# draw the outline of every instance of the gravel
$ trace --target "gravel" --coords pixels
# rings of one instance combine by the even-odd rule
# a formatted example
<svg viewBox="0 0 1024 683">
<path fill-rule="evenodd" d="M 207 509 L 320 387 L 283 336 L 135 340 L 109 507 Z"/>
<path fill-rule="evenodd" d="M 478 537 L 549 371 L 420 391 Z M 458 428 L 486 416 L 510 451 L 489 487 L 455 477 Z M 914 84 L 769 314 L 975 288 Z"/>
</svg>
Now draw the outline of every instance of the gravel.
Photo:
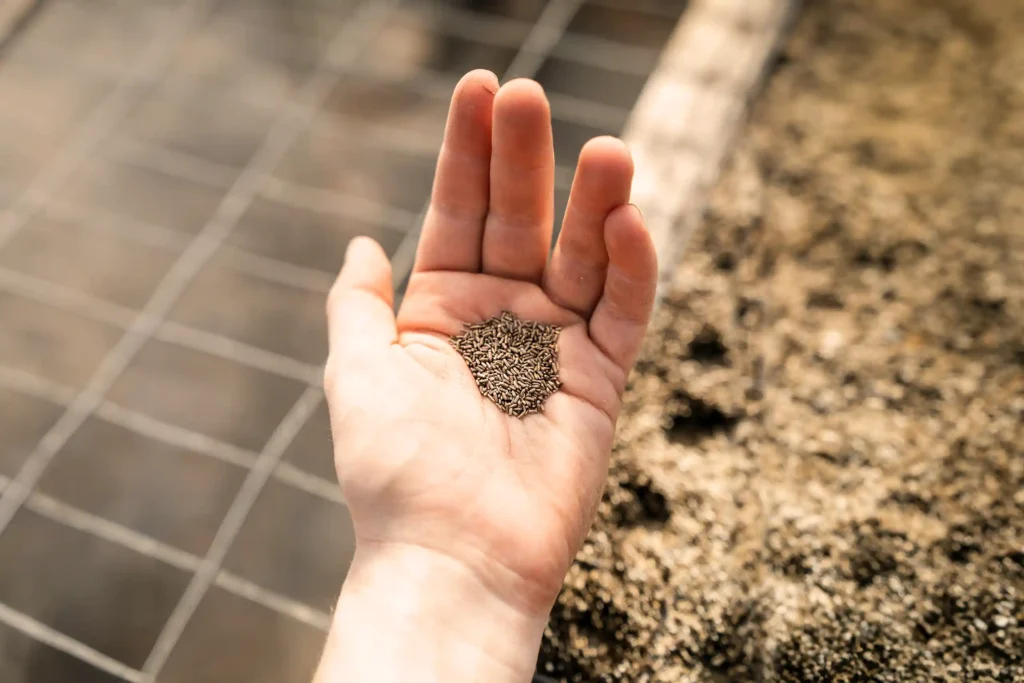
<svg viewBox="0 0 1024 683">
<path fill-rule="evenodd" d="M 1024 681 L 1024 45 L 1024 5 L 1014 0 L 823 0 L 806 6 L 713 196 L 707 217 L 653 325 L 625 398 L 608 486 L 594 528 L 565 582 L 544 641 L 538 670 L 567 681 Z"/>
</svg>

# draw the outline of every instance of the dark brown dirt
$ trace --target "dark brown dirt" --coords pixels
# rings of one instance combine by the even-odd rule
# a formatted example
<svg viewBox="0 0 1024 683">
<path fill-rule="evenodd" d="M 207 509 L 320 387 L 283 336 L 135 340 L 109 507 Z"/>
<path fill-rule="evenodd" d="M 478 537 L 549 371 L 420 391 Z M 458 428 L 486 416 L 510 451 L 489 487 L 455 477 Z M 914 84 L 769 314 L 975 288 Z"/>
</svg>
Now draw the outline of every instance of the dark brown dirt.
<svg viewBox="0 0 1024 683">
<path fill-rule="evenodd" d="M 541 651 L 540 670 L 570 681 L 1024 681 L 1024 39 L 1024 4 L 1013 0 L 826 0 L 808 5 L 713 197 L 709 214 L 656 321 L 626 397 L 609 483 L 594 529 L 565 583 Z"/>
</svg>

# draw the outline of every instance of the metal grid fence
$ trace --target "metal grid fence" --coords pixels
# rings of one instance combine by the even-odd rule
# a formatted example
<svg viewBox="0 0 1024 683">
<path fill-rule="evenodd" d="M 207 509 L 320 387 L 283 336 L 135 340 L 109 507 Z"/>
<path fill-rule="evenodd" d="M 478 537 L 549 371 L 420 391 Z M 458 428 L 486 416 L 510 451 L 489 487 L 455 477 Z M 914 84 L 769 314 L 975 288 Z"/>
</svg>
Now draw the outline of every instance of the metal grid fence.
<svg viewBox="0 0 1024 683">
<path fill-rule="evenodd" d="M 158 81 L 178 47 L 210 11 L 214 0 L 181 0 L 173 18 L 153 40 L 135 66 L 76 129 L 63 149 L 0 217 L 0 251 L 42 211 L 115 232 L 134 240 L 181 253 L 139 312 L 24 273 L 0 267 L 0 289 L 116 327 L 122 335 L 81 391 L 0 365 L 0 386 L 62 406 L 63 414 L 47 432 L 13 478 L 0 477 L 0 535 L 22 507 L 63 525 L 127 548 L 187 572 L 192 577 L 140 669 L 129 666 L 0 602 L 0 623 L 125 681 L 155 683 L 206 593 L 213 585 L 324 632 L 330 615 L 225 570 L 223 564 L 259 494 L 271 479 L 333 503 L 345 504 L 335 483 L 282 461 L 283 454 L 322 401 L 321 367 L 167 319 L 170 311 L 215 252 L 228 255 L 233 267 L 255 276 L 323 296 L 332 280 L 320 271 L 232 248 L 226 241 L 252 203 L 263 196 L 297 206 L 325 204 L 337 215 L 411 226 L 393 256 L 396 285 L 400 286 L 411 268 L 424 209 L 416 216 L 398 209 L 300 187 L 272 175 L 294 140 L 311 126 L 339 78 L 350 71 L 405 0 L 361 0 L 295 98 L 281 106 L 262 144 L 241 171 L 142 143 L 115 150 L 137 164 L 207 185 L 227 188 L 212 218 L 192 237 L 155 225 L 111 217 L 100 211 L 53 201 L 69 178 L 123 123 L 140 96 L 140 85 Z M 716 168 L 724 149 L 728 125 L 710 134 L 707 154 L 686 156 L 701 120 L 733 125 L 771 44 L 784 0 L 766 0 L 748 5 L 732 0 L 705 0 L 699 25 L 682 23 L 626 132 L 638 152 L 638 200 L 647 215 L 671 229 L 700 203 L 691 186 L 679 180 L 680 163 L 695 174 L 705 167 Z M 39 492 L 36 485 L 74 433 L 93 415 L 159 442 L 181 447 L 246 469 L 246 476 L 204 556 L 189 553 Z M 259 451 L 247 449 L 151 417 L 108 400 L 107 393 L 149 340 L 165 341 L 303 383 L 304 391 Z M 521 41 L 498 20 L 481 23 L 466 13 L 450 10 L 445 29 L 518 50 L 505 75 L 534 76 L 548 57 L 556 56 L 645 76 L 651 67 L 649 51 L 566 32 L 585 0 L 551 0 Z M 710 103 L 721 102 L 720 87 L 684 101 L 673 97 L 680 83 L 705 78 L 709 56 L 728 62 L 737 37 L 759 38 L 736 74 L 740 81 L 720 84 L 732 90 L 728 117 Z M 552 106 L 559 117 L 608 129 L 617 124 L 623 113 L 605 105 L 551 93 Z M 427 94 L 447 94 L 452 84 L 425 74 L 415 81 Z M 700 46 L 723 24 L 730 28 L 711 50 Z M 571 169 L 558 168 L 557 183 L 564 191 L 571 182 Z M 434 141 L 407 139 L 402 144 L 424 148 Z"/>
<path fill-rule="evenodd" d="M 77 220 L 157 245 L 180 249 L 182 253 L 139 312 L 14 270 L 0 268 L 0 289 L 71 311 L 119 328 L 123 334 L 81 391 L 10 368 L 0 367 L 0 386 L 63 405 L 63 414 L 44 435 L 13 478 L 0 477 L 0 535 L 23 507 L 61 524 L 133 550 L 190 573 L 191 579 L 142 667 L 137 670 L 13 608 L 0 604 L 0 623 L 128 682 L 155 682 L 205 594 L 214 585 L 321 630 L 328 629 L 329 615 L 259 586 L 222 568 L 226 555 L 261 490 L 270 478 L 335 503 L 344 504 L 335 484 L 281 461 L 284 452 L 322 400 L 321 368 L 225 337 L 166 320 L 168 313 L 219 247 L 232 255 L 234 265 L 257 276 L 323 294 L 331 284 L 323 273 L 228 248 L 224 242 L 254 199 L 265 195 L 303 205 L 311 197 L 270 175 L 291 144 L 317 113 L 341 73 L 349 70 L 399 6 L 402 0 L 363 0 L 329 46 L 315 71 L 292 102 L 284 103 L 257 153 L 231 183 L 213 216 L 193 238 L 160 227 L 114 219 L 94 210 L 52 203 L 68 179 L 120 127 L 140 95 L 140 85 L 157 81 L 177 48 L 211 9 L 212 0 L 182 0 L 172 19 L 137 60 L 137 64 L 76 129 L 63 149 L 0 217 L 0 251 L 41 212 L 71 214 Z M 246 468 L 247 474 L 204 557 L 199 557 L 35 491 L 43 473 L 80 426 L 93 415 L 161 442 L 186 448 Z M 258 453 L 153 418 L 109 401 L 105 394 L 150 339 L 167 341 L 304 383 L 308 386 Z M 630 69 L 629 47 L 604 45 L 597 39 L 579 36 L 564 41 L 566 29 L 584 0 L 552 0 L 528 33 L 507 73 L 531 77 L 548 56 L 569 48 L 574 59 L 604 63 L 611 56 L 619 69 Z M 133 161 L 207 184 L 222 184 L 236 175 L 211 163 L 139 144 L 117 153 L 131 156 Z M 552 95 L 553 104 L 564 117 L 602 125 L 614 118 L 603 105 Z M 399 284 L 411 266 L 418 234 L 416 228 L 408 232 L 394 257 L 396 278 Z M 475 32 L 482 28 L 454 12 L 449 28 Z M 352 203 L 327 198 L 340 214 L 353 210 Z M 451 85 L 423 78 L 417 81 L 436 91 Z M 560 184 L 565 188 L 571 180 L 570 171 L 559 169 Z M 501 43 L 500 29 L 490 33 Z"/>
</svg>

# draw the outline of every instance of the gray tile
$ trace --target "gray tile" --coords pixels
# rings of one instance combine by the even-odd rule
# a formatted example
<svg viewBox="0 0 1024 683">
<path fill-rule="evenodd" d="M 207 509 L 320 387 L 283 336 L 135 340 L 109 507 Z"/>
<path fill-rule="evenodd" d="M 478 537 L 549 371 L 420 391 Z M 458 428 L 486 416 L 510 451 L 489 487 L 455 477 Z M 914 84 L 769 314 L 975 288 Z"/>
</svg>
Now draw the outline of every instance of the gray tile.
<svg viewBox="0 0 1024 683">
<path fill-rule="evenodd" d="M 354 539 L 350 517 L 346 508 L 272 479 L 261 493 L 225 561 L 225 568 L 264 587 L 326 612 L 333 608 L 354 552 Z"/>
<path fill-rule="evenodd" d="M 23 33 L 17 37 L 17 45 L 49 58 L 56 63 L 87 62 L 103 66 L 106 70 L 128 72 L 137 66 L 136 58 L 154 39 L 168 22 L 172 8 L 166 5 L 128 0 L 47 0 L 25 26 Z"/>
<path fill-rule="evenodd" d="M 0 388 L 0 474 L 9 478 L 14 477 L 26 458 L 34 449 L 49 429 L 54 424 L 64 411 L 63 407 L 42 399 L 18 393 L 8 389 Z"/>
<path fill-rule="evenodd" d="M 159 679 L 159 683 L 223 683 L 229 681 L 252 683 L 280 683 L 284 681 L 311 681 L 326 637 L 316 629 L 215 587 L 207 593 L 186 629 Z"/>
<path fill-rule="evenodd" d="M 170 423 L 252 450 L 260 450 L 305 388 L 303 384 L 200 352 L 152 340 L 143 349 L 114 385 L 109 394 L 111 400 Z"/>
<path fill-rule="evenodd" d="M 202 330 L 212 332 L 315 365 L 323 363 L 326 359 L 327 347 L 325 314 L 325 297 L 320 294 L 259 278 L 231 267 L 228 260 L 219 255 L 211 260 L 192 283 L 168 318 Z"/>
<path fill-rule="evenodd" d="M 329 413 L 325 401 L 316 410 L 303 427 L 284 455 L 284 460 L 309 473 L 316 475 L 333 482 L 337 482 Z"/>
<path fill-rule="evenodd" d="M 229 244 L 260 255 L 334 274 L 340 267 L 348 243 L 355 235 L 369 235 L 378 240 L 389 254 L 393 253 L 404 237 L 403 231 L 373 225 L 335 214 L 300 208 L 266 199 L 258 199 L 253 202 L 228 239 Z"/>
<path fill-rule="evenodd" d="M 629 45 L 654 49 L 662 48 L 675 29 L 676 21 L 672 18 L 624 7 L 613 7 L 596 3 L 585 3 L 568 26 L 568 32 L 600 38 Z"/>
<path fill-rule="evenodd" d="M 182 46 L 169 65 L 165 77 L 168 82 L 187 91 L 198 91 L 198 95 L 214 93 L 228 99 L 240 99 L 254 103 L 274 103 L 293 95 L 312 74 L 323 50 L 322 46 L 299 35 L 263 29 L 244 22 L 233 21 L 230 17 L 215 17 Z"/>
<path fill-rule="evenodd" d="M 0 60 L 0 129 L 7 135 L 30 135 L 52 143 L 63 141 L 68 135 L 114 87 L 113 81 L 90 77 L 35 60 L 6 60 Z"/>
<path fill-rule="evenodd" d="M 58 67 L 51 68 L 35 63 L 17 62 L 5 57 L 0 60 L 0 160 L 0 181 L 12 191 L 21 192 L 51 162 L 67 143 L 75 128 L 93 109 L 110 89 L 109 84 L 63 73 Z"/>
<path fill-rule="evenodd" d="M 439 75 L 455 80 L 472 69 L 487 69 L 501 76 L 511 64 L 518 51 L 516 47 L 492 45 L 479 41 L 447 34 L 431 18 L 399 16 L 384 27 L 380 37 L 362 54 L 358 67 L 383 70 L 393 77 L 411 77 L 420 72 L 428 72 L 435 76 Z"/>
<path fill-rule="evenodd" d="M 74 205 L 104 210 L 118 216 L 190 234 L 198 233 L 214 214 L 224 194 L 224 190 L 161 172 L 156 169 L 133 165 L 124 160 L 96 159 L 78 170 L 59 196 Z"/>
<path fill-rule="evenodd" d="M 277 177 L 290 182 L 329 190 L 350 201 L 370 202 L 378 206 L 398 208 L 416 214 L 429 196 L 432 184 L 435 163 L 434 158 L 418 152 L 389 149 L 382 140 L 369 138 L 357 128 L 331 128 L 317 127 L 308 131 L 297 139 L 273 174 Z"/>
<path fill-rule="evenodd" d="M 59 683 L 72 681 L 76 683 L 121 683 L 121 679 L 94 668 L 81 660 L 42 643 L 4 624 L 0 624 L 0 679 L 6 683 Z"/>
<path fill-rule="evenodd" d="M 459 9 L 481 14 L 489 17 L 510 19 L 518 21 L 532 22 L 539 18 L 545 7 L 548 3 L 544 0 L 441 0 Z"/>
<path fill-rule="evenodd" d="M 272 106 L 260 106 L 235 99 L 212 96 L 198 98 L 179 91 L 165 89 L 155 91 L 130 115 L 123 129 L 127 138 L 196 157 L 211 162 L 238 168 L 243 168 L 262 145 L 275 119 L 277 109 Z"/>
<path fill-rule="evenodd" d="M 190 578 L 186 573 L 126 548 L 62 525 L 23 508 L 16 516 L 0 539 L 0 601 L 9 606 L 129 666 L 140 668 Z"/>
<path fill-rule="evenodd" d="M 356 0 L 275 0 L 217 0 L 213 16 L 242 24 L 254 30 L 270 32 L 279 35 L 295 36 L 317 45 L 326 46 L 339 30 L 358 3 Z"/>
<path fill-rule="evenodd" d="M 2 292 L 0 299 L 0 364 L 19 369 L 36 376 L 78 388 L 83 388 L 106 355 L 123 335 L 121 330 L 81 316 L 76 313 L 47 306 L 15 294 Z"/>
<path fill-rule="evenodd" d="M 394 130 L 415 135 L 434 147 L 439 147 L 442 139 L 448 111 L 451 92 L 446 90 L 426 92 L 412 75 L 392 80 L 350 74 L 341 77 L 323 106 L 328 117 L 333 119 L 341 130 L 346 132 L 365 127 L 386 130 Z"/>
<path fill-rule="evenodd" d="M 544 62 L 536 75 L 536 80 L 549 92 L 558 93 L 627 110 L 631 110 L 641 92 L 646 81 L 646 76 L 616 72 L 555 57 L 551 57 Z"/>
<path fill-rule="evenodd" d="M 582 146 L 592 138 L 603 135 L 619 135 L 621 131 L 621 126 L 613 128 L 599 128 L 579 123 L 567 121 L 555 117 L 552 122 L 556 161 L 560 166 L 575 167 Z M 623 126 L 629 113 L 623 112 Z"/>
<path fill-rule="evenodd" d="M 198 556 L 204 555 L 246 474 L 244 469 L 195 452 L 154 440 L 97 418 L 92 418 L 77 430 L 42 478 L 36 489 L 82 510 L 117 523 Z"/>
<path fill-rule="evenodd" d="M 21 134 L 12 128 L 0 124 L 0 158 L 4 159 L 0 167 L 0 180 L 8 190 L 9 194 L 5 201 L 9 200 L 10 196 L 24 192 L 38 175 L 50 164 L 59 152 L 61 145 L 56 141 L 50 141 L 31 134 Z"/>
<path fill-rule="evenodd" d="M 141 308 L 180 254 L 175 250 L 144 244 L 99 226 L 50 216 L 42 216 L 31 221 L 0 253 L 0 266 L 28 274 L 119 305 Z"/>
<path fill-rule="evenodd" d="M 589 4 L 594 4 L 619 9 L 625 9 L 671 19 L 678 19 L 690 4 L 691 0 L 589 0 Z"/>
</svg>

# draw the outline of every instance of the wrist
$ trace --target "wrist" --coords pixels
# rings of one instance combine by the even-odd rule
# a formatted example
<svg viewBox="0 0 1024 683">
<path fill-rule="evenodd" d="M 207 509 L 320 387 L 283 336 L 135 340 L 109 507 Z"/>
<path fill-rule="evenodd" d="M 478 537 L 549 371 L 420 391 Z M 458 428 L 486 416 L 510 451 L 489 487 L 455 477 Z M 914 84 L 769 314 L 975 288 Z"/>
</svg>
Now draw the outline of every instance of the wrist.
<svg viewBox="0 0 1024 683">
<path fill-rule="evenodd" d="M 445 555 L 418 546 L 359 547 L 341 592 L 317 683 L 331 683 L 342 678 L 329 675 L 332 669 L 345 672 L 345 682 L 411 680 L 451 683 L 486 680 L 496 683 L 526 683 L 531 681 L 548 611 L 528 613 L 494 592 L 474 570 Z"/>
</svg>

